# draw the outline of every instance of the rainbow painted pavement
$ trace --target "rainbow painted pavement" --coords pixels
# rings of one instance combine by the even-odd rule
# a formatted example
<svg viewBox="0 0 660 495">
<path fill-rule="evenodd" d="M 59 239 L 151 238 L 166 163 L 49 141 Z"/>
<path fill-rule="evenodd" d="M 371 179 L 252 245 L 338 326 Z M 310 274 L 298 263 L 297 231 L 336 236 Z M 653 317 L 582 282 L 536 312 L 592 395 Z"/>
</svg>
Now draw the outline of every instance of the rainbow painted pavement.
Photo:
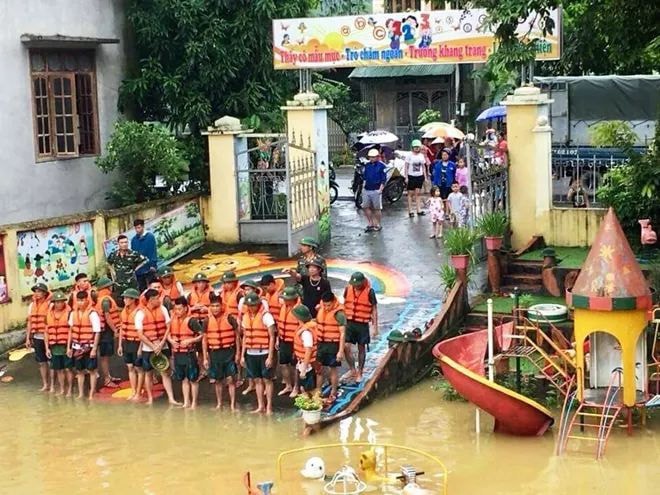
<svg viewBox="0 0 660 495">
<path fill-rule="evenodd" d="M 334 291 L 340 294 L 353 272 L 361 270 L 369 279 L 379 300 L 379 317 L 381 330 L 379 339 L 371 343 L 367 357 L 362 381 L 358 383 L 347 383 L 340 386 L 337 399 L 323 414 L 328 415 L 335 415 L 348 406 L 354 397 L 362 391 L 386 354 L 388 349 L 387 336 L 392 329 L 407 330 L 417 327 L 421 328 L 440 311 L 441 305 L 437 295 L 425 294 L 416 291 L 414 300 L 407 299 L 411 291 L 411 284 L 405 275 L 394 269 L 378 263 L 331 258 L 326 260 L 328 269 L 328 278 L 332 283 Z M 209 253 L 194 259 L 177 263 L 173 267 L 177 278 L 188 290 L 194 274 L 202 272 L 209 278 L 214 286 L 219 286 L 219 280 L 224 272 L 234 270 L 241 280 L 257 279 L 266 274 L 284 278 L 289 276 L 283 273 L 283 269 L 295 267 L 297 261 L 289 259 L 275 259 L 267 253 L 251 253 L 243 251 L 229 254 L 219 253 Z M 103 389 L 103 399 L 124 399 L 127 392 L 128 382 L 120 384 L 120 389 L 110 390 Z"/>
</svg>

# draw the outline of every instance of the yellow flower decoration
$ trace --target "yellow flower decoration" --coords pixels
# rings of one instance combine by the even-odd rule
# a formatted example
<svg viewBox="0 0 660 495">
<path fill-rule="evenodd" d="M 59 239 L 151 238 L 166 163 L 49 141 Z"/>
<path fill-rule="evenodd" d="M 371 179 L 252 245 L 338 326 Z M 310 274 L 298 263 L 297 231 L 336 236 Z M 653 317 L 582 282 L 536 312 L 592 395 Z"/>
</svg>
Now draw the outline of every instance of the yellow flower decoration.
<svg viewBox="0 0 660 495">
<path fill-rule="evenodd" d="M 611 261 L 613 256 L 614 250 L 611 245 L 604 245 L 600 247 L 599 257 L 605 261 Z"/>
</svg>

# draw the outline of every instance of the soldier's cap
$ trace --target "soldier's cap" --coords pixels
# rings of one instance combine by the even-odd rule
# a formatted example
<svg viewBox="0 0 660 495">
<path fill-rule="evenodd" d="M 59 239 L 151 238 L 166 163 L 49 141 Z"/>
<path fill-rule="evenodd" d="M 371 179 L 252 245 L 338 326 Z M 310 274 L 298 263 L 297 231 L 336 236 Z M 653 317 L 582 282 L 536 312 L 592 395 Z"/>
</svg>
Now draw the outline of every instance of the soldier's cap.
<svg viewBox="0 0 660 495">
<path fill-rule="evenodd" d="M 127 288 L 120 296 L 137 300 L 140 296 L 139 293 L 136 289 L 132 288 Z"/>
<path fill-rule="evenodd" d="M 221 280 L 223 283 L 234 282 L 238 281 L 238 277 L 236 276 L 235 272 L 231 271 L 226 271 L 228 272 L 223 273 Z"/>
<path fill-rule="evenodd" d="M 282 299 L 287 300 L 294 300 L 298 298 L 299 294 L 295 287 L 290 286 L 284 288 L 281 294 Z"/>
<path fill-rule="evenodd" d="M 200 272 L 200 273 L 195 274 L 192 280 L 193 284 L 195 282 L 209 282 L 209 280 L 205 274 Z"/>
<path fill-rule="evenodd" d="M 173 275 L 173 270 L 168 266 L 163 266 L 158 269 L 158 275 L 162 276 L 160 277 Z"/>
<path fill-rule="evenodd" d="M 244 303 L 249 306 L 256 306 L 260 304 L 261 302 L 260 297 L 255 293 L 251 293 L 246 296 L 245 295 Z"/>
<path fill-rule="evenodd" d="M 266 274 L 264 275 L 263 275 L 259 283 L 261 287 L 262 286 L 267 286 L 275 282 L 275 279 L 272 274 Z"/>
<path fill-rule="evenodd" d="M 40 291 L 46 293 L 49 291 L 47 285 L 43 283 L 36 283 L 31 289 L 32 292 Z"/>
<path fill-rule="evenodd" d="M 101 289 L 113 286 L 115 284 L 112 280 L 107 277 L 101 277 L 97 280 L 96 285 L 96 289 Z"/>
<path fill-rule="evenodd" d="M 311 313 L 307 307 L 301 304 L 293 307 L 292 313 L 296 318 L 304 323 L 309 322 L 312 318 Z"/>
<path fill-rule="evenodd" d="M 366 281 L 366 279 L 365 275 L 361 272 L 354 272 L 351 277 L 349 281 L 349 284 L 356 286 L 361 285 Z"/>
<path fill-rule="evenodd" d="M 315 249 L 318 249 L 319 245 L 317 240 L 311 237 L 304 237 L 300 240 L 299 244 L 311 247 Z"/>
<path fill-rule="evenodd" d="M 321 269 L 323 269 L 324 264 L 324 260 L 320 257 L 319 256 L 315 256 L 315 257 L 305 263 L 306 266 L 311 266 L 311 265 L 319 267 Z"/>
<path fill-rule="evenodd" d="M 57 291 L 52 295 L 51 300 L 53 302 L 66 302 L 68 299 L 66 295 L 62 292 L 61 291 Z"/>
<path fill-rule="evenodd" d="M 250 279 L 249 279 L 240 283 L 240 286 L 241 288 L 248 287 L 252 288 L 256 290 L 260 288 L 258 284 L 254 281 Z"/>
</svg>

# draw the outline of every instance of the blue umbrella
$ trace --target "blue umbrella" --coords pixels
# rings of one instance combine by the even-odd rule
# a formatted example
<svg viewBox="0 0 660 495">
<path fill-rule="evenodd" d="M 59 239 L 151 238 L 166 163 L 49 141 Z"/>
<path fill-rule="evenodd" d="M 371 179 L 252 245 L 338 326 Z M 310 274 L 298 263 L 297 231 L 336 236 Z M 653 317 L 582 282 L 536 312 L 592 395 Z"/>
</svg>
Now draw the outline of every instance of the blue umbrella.
<svg viewBox="0 0 660 495">
<path fill-rule="evenodd" d="M 501 118 L 506 116 L 506 106 L 497 106 L 491 107 L 487 109 L 480 113 L 476 120 L 478 122 L 497 118 Z"/>
</svg>

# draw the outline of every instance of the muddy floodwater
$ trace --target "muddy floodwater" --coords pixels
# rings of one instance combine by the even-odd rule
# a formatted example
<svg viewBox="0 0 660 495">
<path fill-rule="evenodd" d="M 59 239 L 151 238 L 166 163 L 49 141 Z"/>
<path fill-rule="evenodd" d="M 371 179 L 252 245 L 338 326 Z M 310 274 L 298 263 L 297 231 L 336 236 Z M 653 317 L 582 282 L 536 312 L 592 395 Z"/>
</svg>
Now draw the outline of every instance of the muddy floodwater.
<svg viewBox="0 0 660 495">
<path fill-rule="evenodd" d="M 273 418 L 255 417 L 245 412 L 234 414 L 212 410 L 207 402 L 194 412 L 169 408 L 160 402 L 150 408 L 143 405 L 80 401 L 35 392 L 38 383 L 30 378 L 31 364 L 25 360 L 13 384 L 0 384 L 0 494 L 140 493 L 145 494 L 187 493 L 237 495 L 246 493 L 241 482 L 244 471 L 251 470 L 253 480 L 277 479 L 276 459 L 280 451 L 308 445 L 356 441 L 402 444 L 429 452 L 443 461 L 449 470 L 448 489 L 449 494 L 656 494 L 660 485 L 660 422 L 658 413 L 630 439 L 621 429 L 613 432 L 604 461 L 594 461 L 591 446 L 582 454 L 574 453 L 558 458 L 553 455 L 555 431 L 540 438 L 517 438 L 491 434 L 492 420 L 482 413 L 482 435 L 475 435 L 475 408 L 467 403 L 443 401 L 429 379 L 414 388 L 378 402 L 349 419 L 328 428 L 312 438 L 300 438 L 300 423 L 291 413 L 279 411 Z M 277 485 L 275 494 L 323 494 L 321 482 L 300 482 L 299 470 L 312 453 L 286 458 L 282 469 L 289 482 Z M 411 455 L 390 454 L 389 472 L 397 471 L 399 464 L 409 463 L 426 472 L 419 482 L 437 494 L 442 481 L 430 463 Z M 358 453 L 339 450 L 323 454 L 328 470 L 333 472 L 345 462 L 357 463 Z M 373 493 L 398 493 L 391 487 Z"/>
</svg>

